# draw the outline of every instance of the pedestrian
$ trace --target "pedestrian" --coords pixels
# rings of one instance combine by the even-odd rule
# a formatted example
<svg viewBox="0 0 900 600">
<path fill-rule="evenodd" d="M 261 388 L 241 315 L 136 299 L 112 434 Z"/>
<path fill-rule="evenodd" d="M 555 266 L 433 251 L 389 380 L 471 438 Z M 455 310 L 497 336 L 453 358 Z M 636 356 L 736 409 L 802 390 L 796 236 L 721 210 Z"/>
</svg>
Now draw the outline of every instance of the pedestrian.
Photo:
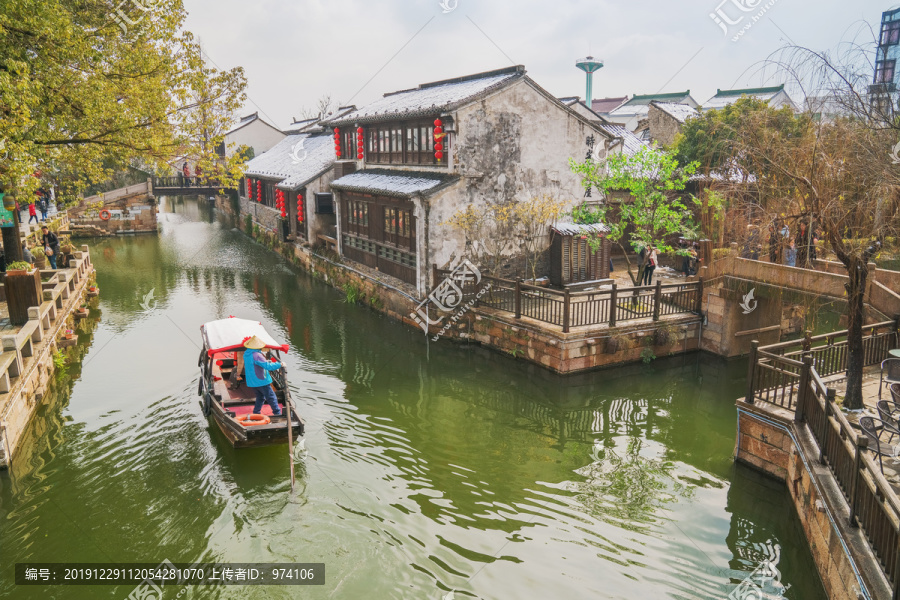
<svg viewBox="0 0 900 600">
<path fill-rule="evenodd" d="M 49 203 L 47 198 L 45 194 L 41 197 L 39 206 L 42 216 L 41 221 L 46 221 L 48 217 L 49 207 Z"/>
<path fill-rule="evenodd" d="M 769 237 L 768 242 L 769 258 L 771 263 L 776 264 L 780 262 L 779 258 L 780 254 L 781 246 L 775 223 L 769 224 Z"/>
<path fill-rule="evenodd" d="M 784 254 L 785 266 L 796 267 L 797 251 L 796 246 L 794 240 L 791 240 L 788 247 L 785 250 Z"/>
<path fill-rule="evenodd" d="M 34 202 L 29 204 L 29 217 L 28 224 L 30 225 L 33 218 L 35 223 L 39 222 L 37 214 L 37 210 Z"/>
<path fill-rule="evenodd" d="M 202 175 L 202 169 L 199 163 L 198 163 L 195 168 L 195 177 L 196 175 L 198 186 L 200 182 Z"/>
<path fill-rule="evenodd" d="M 647 264 L 644 271 L 642 285 L 652 285 L 652 275 L 658 263 L 658 253 L 654 246 L 650 246 L 647 257 Z"/>
<path fill-rule="evenodd" d="M 27 245 L 24 241 L 22 246 L 23 252 L 23 260 L 29 264 L 34 265 L 35 260 Z"/>
<path fill-rule="evenodd" d="M 58 237 L 56 234 L 50 231 L 47 225 L 41 227 L 43 235 L 42 240 L 45 253 L 50 262 L 51 268 L 53 269 L 57 269 L 57 259 L 60 249 Z"/>
<path fill-rule="evenodd" d="M 264 402 L 269 405 L 274 416 L 281 416 L 281 410 L 272 386 L 272 380 L 269 372 L 278 370 L 283 366 L 272 357 L 271 361 L 267 361 L 261 350 L 267 346 L 258 336 L 253 336 L 244 341 L 245 350 L 244 355 L 245 379 L 246 385 L 254 390 L 256 397 L 253 414 L 260 414 Z"/>
<path fill-rule="evenodd" d="M 188 187 L 190 186 L 190 169 L 186 160 L 182 167 L 182 171 L 185 181 L 185 186 Z"/>
</svg>

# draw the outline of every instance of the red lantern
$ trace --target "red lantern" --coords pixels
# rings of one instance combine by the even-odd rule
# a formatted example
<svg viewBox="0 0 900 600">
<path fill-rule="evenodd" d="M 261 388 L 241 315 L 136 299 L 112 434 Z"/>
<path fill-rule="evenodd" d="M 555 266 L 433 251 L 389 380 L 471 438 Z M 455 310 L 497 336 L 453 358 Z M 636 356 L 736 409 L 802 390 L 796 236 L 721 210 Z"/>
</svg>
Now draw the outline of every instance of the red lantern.
<svg viewBox="0 0 900 600">
<path fill-rule="evenodd" d="M 340 129 L 336 127 L 335 129 L 334 127 L 334 132 L 337 136 L 340 132 Z"/>
<path fill-rule="evenodd" d="M 434 129 L 434 134 L 438 134 L 443 133 L 443 130 L 441 126 L 436 126 Z"/>
<path fill-rule="evenodd" d="M 440 118 L 439 118 L 434 121 L 434 126 L 437 127 L 441 127 L 443 123 L 442 122 Z"/>
<path fill-rule="evenodd" d="M 358 135 L 362 135 L 364 130 L 363 129 L 361 126 L 359 127 L 358 127 L 356 131 L 357 131 Z"/>
<path fill-rule="evenodd" d="M 304 220 L 303 199 L 303 195 L 297 194 L 297 216 L 298 222 L 303 222 Z"/>
<path fill-rule="evenodd" d="M 363 160 L 364 158 L 364 153 L 361 152 L 357 154 L 358 161 L 359 160 Z"/>
<path fill-rule="evenodd" d="M 436 158 L 439 162 L 443 157 L 443 152 L 441 151 L 438 151 L 434 153 Z"/>
<path fill-rule="evenodd" d="M 440 143 L 436 143 L 434 146 L 434 150 L 437 151 L 442 151 L 443 149 L 443 145 Z"/>
</svg>

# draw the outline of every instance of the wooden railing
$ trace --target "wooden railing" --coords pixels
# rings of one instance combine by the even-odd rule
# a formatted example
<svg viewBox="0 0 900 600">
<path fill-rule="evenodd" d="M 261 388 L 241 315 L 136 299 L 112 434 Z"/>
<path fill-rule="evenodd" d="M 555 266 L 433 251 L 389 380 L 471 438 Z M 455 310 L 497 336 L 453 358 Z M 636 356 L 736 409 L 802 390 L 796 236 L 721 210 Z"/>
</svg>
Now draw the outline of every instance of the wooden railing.
<svg viewBox="0 0 900 600">
<path fill-rule="evenodd" d="M 608 290 L 590 290 L 575 292 L 546 288 L 527 284 L 520 280 L 515 281 L 487 276 L 483 276 L 477 288 L 469 282 L 463 289 L 465 299 L 475 296 L 489 284 L 490 289 L 479 295 L 477 305 L 513 314 L 517 318 L 526 317 L 561 327 L 564 333 L 575 327 L 601 325 L 616 326 L 619 322 L 640 319 L 658 321 L 660 317 L 684 314 L 699 314 L 701 309 L 703 280 L 681 284 L 662 285 L 660 281 L 654 286 L 619 288 L 614 284 Z M 434 269 L 435 281 L 439 282 L 450 275 L 450 271 Z"/>
<path fill-rule="evenodd" d="M 900 501 L 871 455 L 866 452 L 869 438 L 858 433 L 836 404 L 836 390 L 825 385 L 819 368 L 831 375 L 846 370 L 848 354 L 846 344 L 846 331 L 763 347 L 754 341 L 752 345 L 748 378 L 748 389 L 745 401 L 771 403 L 793 411 L 795 425 L 807 426 L 818 447 L 820 463 L 829 467 L 841 489 L 850 509 L 850 526 L 862 528 L 893 590 L 893 600 L 900 600 Z M 896 346 L 898 339 L 898 321 L 888 321 L 864 328 L 863 353 L 865 365 L 874 365 L 887 356 L 887 350 Z"/>
</svg>

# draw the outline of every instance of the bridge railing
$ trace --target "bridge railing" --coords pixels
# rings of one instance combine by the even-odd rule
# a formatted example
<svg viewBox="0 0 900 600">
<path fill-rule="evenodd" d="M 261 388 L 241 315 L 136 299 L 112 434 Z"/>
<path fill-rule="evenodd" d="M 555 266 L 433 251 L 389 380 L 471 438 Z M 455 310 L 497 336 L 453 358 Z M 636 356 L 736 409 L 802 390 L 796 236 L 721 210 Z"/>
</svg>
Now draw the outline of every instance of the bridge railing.
<svg viewBox="0 0 900 600">
<path fill-rule="evenodd" d="M 866 453 L 869 438 L 858 433 L 836 404 L 836 390 L 825 385 L 822 372 L 834 374 L 846 369 L 849 356 L 846 338 L 846 331 L 761 347 L 756 341 L 752 342 L 746 403 L 768 403 L 793 411 L 795 425 L 807 426 L 819 450 L 818 462 L 829 467 L 849 506 L 850 526 L 862 528 L 874 554 L 892 587 L 894 600 L 900 599 L 900 500 L 882 473 L 872 456 Z M 898 342 L 898 321 L 888 321 L 864 327 L 863 358 L 864 365 L 877 365 Z"/>
<path fill-rule="evenodd" d="M 212 188 L 217 188 L 221 187 L 221 182 L 215 177 L 200 176 L 186 177 L 182 175 L 155 177 L 153 183 L 154 189 L 161 188 L 177 188 L 179 189 L 191 187 Z"/>
</svg>

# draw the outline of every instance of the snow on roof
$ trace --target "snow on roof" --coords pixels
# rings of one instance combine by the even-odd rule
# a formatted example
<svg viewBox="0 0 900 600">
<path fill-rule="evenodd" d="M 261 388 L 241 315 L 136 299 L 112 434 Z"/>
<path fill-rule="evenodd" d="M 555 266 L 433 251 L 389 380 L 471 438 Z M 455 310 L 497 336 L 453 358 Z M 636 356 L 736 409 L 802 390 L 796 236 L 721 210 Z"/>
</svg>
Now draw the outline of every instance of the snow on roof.
<svg viewBox="0 0 900 600">
<path fill-rule="evenodd" d="M 735 102 L 741 98 L 752 98 L 760 100 L 771 101 L 775 96 L 784 91 L 784 84 L 776 87 L 760 88 L 753 88 L 730 90 L 724 90 L 718 89 L 716 95 L 703 104 L 703 109 L 707 110 L 723 108 Z"/>
<path fill-rule="evenodd" d="M 328 135 L 314 136 L 305 133 L 288 136 L 269 150 L 248 162 L 245 171 L 245 175 L 279 180 L 278 188 L 294 189 L 303 185 L 314 179 L 333 164 L 335 156 L 332 138 Z"/>
<path fill-rule="evenodd" d="M 684 92 L 664 94 L 642 95 L 636 95 L 616 108 L 609 112 L 609 116 L 612 120 L 617 117 L 644 116 L 648 115 L 650 103 L 655 101 L 682 104 L 696 104 L 688 91 Z"/>
<path fill-rule="evenodd" d="M 395 119 L 433 115 L 460 107 L 525 76 L 524 66 L 515 66 L 510 68 L 421 85 L 417 88 L 387 94 L 381 99 L 359 109 L 322 121 L 329 126 L 353 123 L 368 123 Z"/>
<path fill-rule="evenodd" d="M 623 126 L 614 124 L 603 124 L 599 126 L 604 129 L 609 134 L 617 138 L 621 138 L 624 145 L 623 152 L 629 155 L 633 155 L 639 151 L 642 147 L 648 147 L 648 145 L 633 133 Z"/>
<path fill-rule="evenodd" d="M 562 235 L 584 235 L 592 233 L 608 233 L 610 230 L 608 226 L 602 223 L 590 224 L 582 224 L 566 223 L 564 224 L 557 224 L 552 227 L 553 230 Z"/>
<path fill-rule="evenodd" d="M 652 101 L 651 104 L 656 107 L 665 112 L 681 123 L 683 123 L 689 118 L 697 116 L 699 114 L 697 110 L 689 105 L 667 102 Z"/>
<path fill-rule="evenodd" d="M 458 177 L 440 173 L 399 171 L 380 169 L 368 169 L 343 176 L 332 183 L 332 188 L 340 190 L 408 198 L 419 194 L 429 195 L 445 185 L 458 180 Z"/>
</svg>

